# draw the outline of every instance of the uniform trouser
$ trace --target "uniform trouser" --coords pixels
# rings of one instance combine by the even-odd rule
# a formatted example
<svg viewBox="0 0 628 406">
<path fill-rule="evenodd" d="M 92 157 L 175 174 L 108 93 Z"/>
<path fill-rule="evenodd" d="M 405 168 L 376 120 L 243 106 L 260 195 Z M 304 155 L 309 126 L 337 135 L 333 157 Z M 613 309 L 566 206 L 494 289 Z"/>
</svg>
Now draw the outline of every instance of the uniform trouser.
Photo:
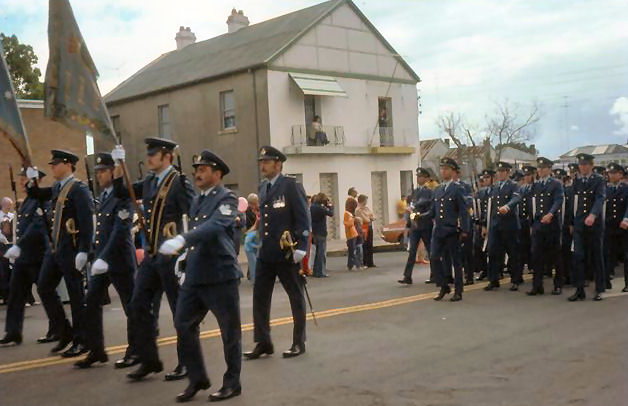
<svg viewBox="0 0 628 406">
<path fill-rule="evenodd" d="M 524 282 L 521 273 L 521 269 L 519 265 L 519 234 L 518 230 L 504 230 L 499 227 L 494 227 L 489 230 L 489 242 L 488 246 L 489 254 L 488 277 L 489 281 L 493 283 L 497 283 L 504 264 L 505 254 L 507 253 L 509 258 L 508 265 L 511 278 L 511 283 L 520 284 Z"/>
<path fill-rule="evenodd" d="M 409 230 L 409 253 L 408 258 L 404 272 L 404 278 L 411 279 L 418 249 L 420 243 L 422 240 L 427 253 L 431 251 L 430 243 L 431 245 L 431 236 L 432 232 L 431 228 L 425 229 L 413 229 L 415 228 Z M 433 275 L 430 275 L 430 279 L 432 279 Z"/>
<path fill-rule="evenodd" d="M 572 283 L 572 262 L 573 262 L 571 249 L 572 245 L 573 237 L 569 230 L 568 226 L 564 226 L 562 233 L 562 238 L 559 259 L 557 268 L 560 267 L 561 269 L 561 273 L 565 279 L 565 284 Z"/>
<path fill-rule="evenodd" d="M 32 288 L 33 283 L 36 283 L 41 265 L 41 263 L 30 263 L 16 262 L 11 276 L 7 309 L 5 332 L 12 336 L 22 336 L 25 306 Z"/>
<path fill-rule="evenodd" d="M 595 283 L 596 292 L 600 293 L 605 291 L 605 281 L 602 251 L 602 242 L 603 226 L 595 224 L 591 227 L 587 227 L 582 222 L 574 227 L 573 241 L 574 247 L 572 269 L 572 282 L 577 289 L 584 289 L 585 271 L 585 252 L 589 252 L 589 258 Z"/>
<path fill-rule="evenodd" d="M 430 266 L 435 277 L 437 285 L 442 288 L 448 285 L 448 279 L 450 270 L 446 268 L 444 259 L 449 258 L 453 264 L 455 279 L 454 277 L 455 291 L 461 294 L 463 289 L 462 272 L 462 256 L 458 232 L 444 236 L 438 236 L 433 233 L 431 245 Z"/>
<path fill-rule="evenodd" d="M 534 262 L 533 267 L 534 271 L 533 280 L 533 288 L 537 289 L 542 287 L 544 275 L 551 274 L 555 261 L 555 253 L 559 251 L 559 243 L 560 229 L 543 226 L 539 224 L 534 224 L 532 238 L 532 257 Z M 563 281 L 563 277 L 560 270 L 557 267 L 554 282 L 554 287 L 562 287 Z"/>
<path fill-rule="evenodd" d="M 483 249 L 484 245 L 484 239 L 481 232 L 482 228 L 483 227 L 475 225 L 473 250 L 474 250 L 473 256 L 474 260 L 474 272 L 480 273 L 483 272 L 487 272 L 487 256 L 486 251 Z"/>
<path fill-rule="evenodd" d="M 473 281 L 474 277 L 473 247 L 473 230 L 461 244 L 462 260 L 465 278 L 468 281 Z"/>
<path fill-rule="evenodd" d="M 303 288 L 304 278 L 298 274 L 299 265 L 287 262 L 266 262 L 259 260 L 256 267 L 256 277 L 254 285 L 253 296 L 254 341 L 261 344 L 271 344 L 270 327 L 270 313 L 272 296 L 276 278 L 278 277 L 289 298 L 294 322 L 293 333 L 293 344 L 304 344 L 306 339 L 305 323 L 306 315 L 306 309 Z"/>
<path fill-rule="evenodd" d="M 209 380 L 204 364 L 199 335 L 200 334 L 199 325 L 209 310 L 216 316 L 221 333 L 225 361 L 228 368 L 223 377 L 223 387 L 236 387 L 240 385 L 240 376 L 242 355 L 241 338 L 240 304 L 238 286 L 240 280 L 232 280 L 223 283 L 212 285 L 200 285 L 188 286 L 184 284 L 180 289 L 175 318 L 175 327 L 182 343 L 182 361 L 188 372 L 190 383 L 195 384 Z"/>
<path fill-rule="evenodd" d="M 69 261 L 61 265 L 50 250 L 45 254 L 37 285 L 38 292 L 55 334 L 60 337 L 67 337 L 72 335 L 74 344 L 83 344 L 85 340 L 84 313 L 84 296 L 83 277 L 82 273 L 76 270 L 74 266 L 74 257 L 65 260 Z M 60 299 L 56 291 L 58 285 L 62 278 L 65 280 L 71 306 L 72 321 L 73 327 L 68 321 Z"/>
<path fill-rule="evenodd" d="M 126 352 L 126 358 L 135 354 L 135 325 L 132 321 L 129 309 L 129 305 L 133 291 L 134 281 L 132 272 L 109 272 L 104 274 L 95 275 L 91 277 L 86 297 L 85 321 L 86 323 L 86 342 L 90 351 L 94 353 L 102 353 L 105 351 L 104 344 L 103 321 L 103 299 L 110 284 L 113 284 L 120 298 L 123 310 L 127 318 L 127 338 L 128 346 Z"/>
<path fill-rule="evenodd" d="M 521 270 L 521 273 L 523 273 L 523 268 L 524 264 L 528 266 L 528 269 L 530 269 L 534 266 L 533 262 L 531 258 L 532 248 L 532 244 L 530 232 L 531 230 L 529 221 L 525 220 L 521 220 L 521 229 L 519 234 L 520 246 L 520 257 L 519 266 Z"/>
<path fill-rule="evenodd" d="M 175 256 L 171 257 L 159 254 L 146 257 L 139 267 L 130 304 L 132 319 L 135 324 L 137 354 L 142 363 L 153 363 L 159 361 L 158 351 L 156 343 L 157 331 L 155 325 L 154 308 L 153 304 L 156 292 L 163 290 L 166 294 L 168 302 L 174 319 L 179 288 L 178 280 L 174 273 Z M 177 349 L 179 364 L 181 364 L 181 341 L 178 336 Z"/>
<path fill-rule="evenodd" d="M 611 231 L 607 229 L 605 235 L 604 247 L 605 269 L 605 276 L 607 284 L 610 284 L 610 278 L 611 274 L 614 274 L 614 268 L 618 261 L 620 254 L 624 254 L 624 277 L 627 282 L 628 280 L 628 257 L 626 256 L 628 245 L 628 235 L 625 230 L 617 228 L 616 230 Z"/>
</svg>

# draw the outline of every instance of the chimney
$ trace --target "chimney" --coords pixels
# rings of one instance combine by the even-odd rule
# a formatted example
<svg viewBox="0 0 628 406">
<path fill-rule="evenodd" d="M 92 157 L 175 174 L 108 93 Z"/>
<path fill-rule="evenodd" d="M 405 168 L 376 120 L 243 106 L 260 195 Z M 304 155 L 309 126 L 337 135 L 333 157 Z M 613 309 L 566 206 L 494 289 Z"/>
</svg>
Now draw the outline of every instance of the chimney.
<svg viewBox="0 0 628 406">
<path fill-rule="evenodd" d="M 448 148 L 450 147 L 450 139 L 446 138 L 445 140 L 444 138 L 444 141 Z"/>
<path fill-rule="evenodd" d="M 177 46 L 177 50 L 181 50 L 187 46 L 195 43 L 196 39 L 195 33 L 191 32 L 190 27 L 186 27 L 180 26 L 179 31 L 176 35 L 175 38 Z"/>
<path fill-rule="evenodd" d="M 242 10 L 237 11 L 233 7 L 231 14 L 227 20 L 228 29 L 228 33 L 233 33 L 237 31 L 242 28 L 249 26 L 249 18 L 244 15 Z"/>
</svg>

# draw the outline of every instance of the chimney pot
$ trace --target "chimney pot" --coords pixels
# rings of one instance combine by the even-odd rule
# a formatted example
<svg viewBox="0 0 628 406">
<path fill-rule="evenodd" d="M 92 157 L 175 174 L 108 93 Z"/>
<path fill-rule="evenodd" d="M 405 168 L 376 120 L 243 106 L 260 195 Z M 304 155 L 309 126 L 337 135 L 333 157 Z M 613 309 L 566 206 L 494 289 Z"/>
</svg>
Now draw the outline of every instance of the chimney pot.
<svg viewBox="0 0 628 406">
<path fill-rule="evenodd" d="M 196 37 L 189 27 L 180 26 L 179 31 L 176 35 L 175 39 L 177 47 L 177 50 L 181 50 L 187 46 L 195 43 Z"/>
<path fill-rule="evenodd" d="M 245 16 L 243 10 L 237 10 L 233 8 L 230 15 L 227 20 L 228 29 L 228 33 L 233 33 L 237 31 L 242 28 L 249 26 L 250 23 L 248 17 Z"/>
</svg>

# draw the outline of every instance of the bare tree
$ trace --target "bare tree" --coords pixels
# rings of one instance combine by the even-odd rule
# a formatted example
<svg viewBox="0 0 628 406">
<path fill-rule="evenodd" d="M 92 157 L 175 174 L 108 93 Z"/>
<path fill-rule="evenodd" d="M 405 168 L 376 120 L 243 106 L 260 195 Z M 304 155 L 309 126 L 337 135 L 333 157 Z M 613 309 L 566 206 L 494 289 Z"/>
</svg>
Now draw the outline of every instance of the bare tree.
<svg viewBox="0 0 628 406">
<path fill-rule="evenodd" d="M 447 134 L 457 148 L 456 153 L 456 160 L 461 164 L 465 163 L 465 158 L 467 159 L 471 170 L 472 184 L 475 179 L 476 173 L 476 158 L 474 152 L 474 148 L 469 148 L 462 142 L 461 137 L 466 137 L 472 147 L 476 146 L 474 135 L 476 131 L 474 127 L 469 124 L 460 113 L 447 112 L 449 113 L 439 115 L 437 119 L 437 125 L 443 132 Z"/>
<path fill-rule="evenodd" d="M 532 104 L 527 112 L 521 113 L 522 108 L 518 103 L 511 104 L 507 99 L 500 103 L 496 103 L 496 108 L 492 116 L 486 119 L 487 126 L 486 130 L 490 139 L 495 146 L 496 152 L 496 161 L 501 160 L 501 155 L 504 147 L 510 144 L 517 143 L 523 143 L 531 139 L 533 127 L 534 124 L 539 121 L 539 108 L 536 102 Z"/>
</svg>

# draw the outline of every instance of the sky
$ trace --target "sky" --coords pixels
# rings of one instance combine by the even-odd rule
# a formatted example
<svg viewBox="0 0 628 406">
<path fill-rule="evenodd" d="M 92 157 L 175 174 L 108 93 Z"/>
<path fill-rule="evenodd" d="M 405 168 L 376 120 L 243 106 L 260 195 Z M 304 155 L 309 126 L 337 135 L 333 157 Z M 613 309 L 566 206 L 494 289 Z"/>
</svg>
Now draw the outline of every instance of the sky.
<svg viewBox="0 0 628 406">
<path fill-rule="evenodd" d="M 436 124 L 438 116 L 452 112 L 462 115 L 466 123 L 482 137 L 486 122 L 498 103 L 508 102 L 524 116 L 534 102 L 539 106 L 540 119 L 534 127 L 532 141 L 543 155 L 554 158 L 577 146 L 610 143 L 628 144 L 628 31 L 625 17 L 628 13 L 628 2 L 620 0 L 355 0 L 355 3 L 422 79 L 418 87 L 421 107 L 419 122 L 421 139 L 444 137 Z M 315 4 L 320 1 L 218 0 L 72 0 L 71 4 L 85 40 L 100 73 L 99 87 L 104 94 L 161 54 L 176 48 L 174 37 L 180 26 L 190 26 L 199 41 L 227 32 L 226 20 L 232 8 L 242 9 L 252 24 Z M 21 42 L 32 45 L 40 59 L 38 65 L 44 73 L 47 60 L 47 0 L 0 0 L 0 32 L 17 35 Z"/>
</svg>

